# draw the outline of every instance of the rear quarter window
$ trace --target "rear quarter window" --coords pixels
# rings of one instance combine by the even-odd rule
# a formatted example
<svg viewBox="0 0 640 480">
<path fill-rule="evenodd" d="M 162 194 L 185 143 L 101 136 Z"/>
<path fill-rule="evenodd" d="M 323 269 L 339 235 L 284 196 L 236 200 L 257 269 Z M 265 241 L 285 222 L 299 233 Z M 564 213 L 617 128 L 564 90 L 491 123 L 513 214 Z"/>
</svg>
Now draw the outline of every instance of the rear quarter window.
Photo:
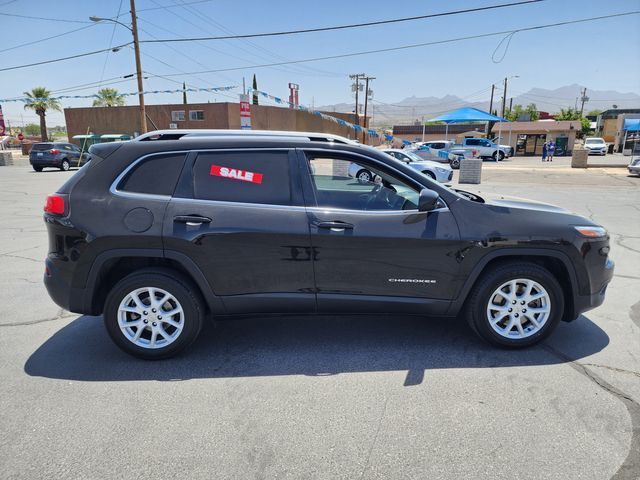
<svg viewBox="0 0 640 480">
<path fill-rule="evenodd" d="M 254 151 L 232 152 L 222 152 L 202 153 L 198 155 L 193 170 L 194 197 L 197 199 L 249 203 L 287 205 L 291 205 L 291 192 L 288 151 Z"/>
<path fill-rule="evenodd" d="M 141 160 L 131 168 L 119 183 L 117 188 L 121 191 L 155 195 L 172 195 L 183 167 L 186 154 L 166 154 L 164 155 L 156 155 Z"/>
</svg>

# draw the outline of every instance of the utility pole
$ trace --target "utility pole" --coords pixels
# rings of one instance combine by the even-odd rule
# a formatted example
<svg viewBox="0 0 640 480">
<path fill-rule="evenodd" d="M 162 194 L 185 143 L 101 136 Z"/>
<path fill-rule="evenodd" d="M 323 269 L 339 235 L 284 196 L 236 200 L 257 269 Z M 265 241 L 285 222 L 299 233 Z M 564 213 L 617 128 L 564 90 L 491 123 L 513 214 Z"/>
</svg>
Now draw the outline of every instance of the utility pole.
<svg viewBox="0 0 640 480">
<path fill-rule="evenodd" d="M 509 109 L 509 113 L 511 113 L 513 104 L 513 97 L 510 98 Z"/>
<path fill-rule="evenodd" d="M 367 76 L 364 78 L 365 82 L 365 96 L 364 113 L 363 126 L 365 130 L 363 130 L 362 143 L 366 145 L 366 134 L 367 134 L 366 130 L 368 127 L 367 121 L 368 99 L 370 94 L 369 87 L 369 81 L 376 78 Z"/>
<path fill-rule="evenodd" d="M 362 77 L 363 80 L 367 75 L 363 73 L 361 74 L 355 74 L 349 75 L 349 79 L 355 80 L 355 84 L 351 86 L 355 91 L 355 124 L 359 126 L 359 108 L 358 110 L 359 104 L 359 90 L 360 86 L 359 81 Z"/>
<path fill-rule="evenodd" d="M 581 103 L 580 118 L 582 118 L 583 117 L 584 107 L 585 102 L 589 101 L 589 97 L 586 96 L 586 87 L 584 87 L 582 91 L 581 98 Z"/>
<path fill-rule="evenodd" d="M 491 89 L 491 93 L 490 104 L 489 113 L 492 114 L 493 108 L 494 94 L 495 88 L 495 84 L 492 84 Z"/>
<path fill-rule="evenodd" d="M 144 99 L 140 53 L 140 49 L 138 36 L 137 21 L 135 5 L 135 0 L 130 0 L 132 27 L 137 76 L 137 80 L 139 99 L 140 118 L 141 128 L 141 133 L 143 134 L 147 132 L 147 126 L 146 113 Z"/>
<path fill-rule="evenodd" d="M 505 112 L 506 103 L 507 95 L 507 85 L 508 79 L 506 76 L 504 80 L 504 85 L 503 98 L 501 112 L 501 117 L 504 118 Z"/>
</svg>

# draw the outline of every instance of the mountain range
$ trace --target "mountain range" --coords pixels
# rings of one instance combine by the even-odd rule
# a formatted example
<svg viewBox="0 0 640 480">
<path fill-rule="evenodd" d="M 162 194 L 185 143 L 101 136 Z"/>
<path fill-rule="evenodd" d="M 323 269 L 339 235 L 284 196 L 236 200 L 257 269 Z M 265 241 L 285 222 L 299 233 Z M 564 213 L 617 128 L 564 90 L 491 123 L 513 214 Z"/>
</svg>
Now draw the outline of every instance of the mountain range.
<svg viewBox="0 0 640 480">
<path fill-rule="evenodd" d="M 386 103 L 378 101 L 374 98 L 369 104 L 368 116 L 373 115 L 372 126 L 389 126 L 395 124 L 409 124 L 434 117 L 442 113 L 462 107 L 469 106 L 489 111 L 489 99 L 478 101 L 472 101 L 453 95 L 420 97 L 415 95 L 393 103 Z M 551 113 L 559 112 L 561 108 L 574 107 L 580 108 L 580 98 L 583 87 L 577 84 L 573 84 L 553 89 L 533 88 L 523 93 L 516 93 L 512 98 L 507 91 L 507 96 L 514 106 L 518 104 L 525 106 L 531 103 L 535 103 L 538 110 Z M 611 90 L 591 90 L 587 87 L 586 95 L 589 99 L 585 104 L 584 111 L 588 112 L 595 109 L 602 110 L 614 108 L 640 108 L 640 95 L 632 92 L 623 93 Z M 339 103 L 317 107 L 321 111 L 348 113 L 354 111 L 354 103 Z M 494 97 L 493 109 L 499 111 L 501 107 L 502 90 L 497 85 Z M 361 114 L 364 108 L 360 105 Z"/>
</svg>

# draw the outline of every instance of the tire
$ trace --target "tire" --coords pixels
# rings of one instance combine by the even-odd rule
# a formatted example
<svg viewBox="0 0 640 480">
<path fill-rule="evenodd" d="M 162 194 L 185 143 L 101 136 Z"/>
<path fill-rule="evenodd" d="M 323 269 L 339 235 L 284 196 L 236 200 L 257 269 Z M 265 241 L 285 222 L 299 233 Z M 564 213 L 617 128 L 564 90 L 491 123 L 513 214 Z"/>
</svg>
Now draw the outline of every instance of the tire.
<svg viewBox="0 0 640 480">
<path fill-rule="evenodd" d="M 452 169 L 459 169 L 460 165 L 460 159 L 456 158 L 450 161 L 450 165 Z"/>
<path fill-rule="evenodd" d="M 197 288 L 185 277 L 170 269 L 144 269 L 127 276 L 118 282 L 110 291 L 105 302 L 104 315 L 105 326 L 114 343 L 126 353 L 145 360 L 153 360 L 169 358 L 181 352 L 195 341 L 202 327 L 205 308 Z M 163 303 L 154 305 L 150 303 L 150 287 L 157 301 L 163 297 L 168 299 Z M 135 292 L 145 308 L 137 307 L 132 297 Z M 176 314 L 167 316 L 167 312 L 179 310 Z M 121 327 L 121 323 L 132 325 Z M 153 346 L 154 341 L 160 343 Z"/>
<path fill-rule="evenodd" d="M 563 291 L 557 279 L 546 269 L 536 264 L 525 262 L 517 262 L 500 265 L 486 272 L 476 283 L 468 298 L 464 314 L 471 328 L 484 340 L 496 346 L 508 348 L 524 348 L 535 344 L 548 337 L 560 322 L 564 309 L 564 298 Z M 532 285 L 531 291 L 534 296 L 542 293 L 544 297 L 522 304 L 527 285 L 524 281 L 529 281 Z M 511 282 L 516 282 L 516 300 L 506 298 L 511 292 Z M 497 291 L 503 288 L 504 298 Z M 537 327 L 530 318 L 534 318 Z M 490 315 L 494 321 L 492 326 Z M 533 311 L 538 308 L 541 312 Z"/>
<path fill-rule="evenodd" d="M 492 156 L 493 160 L 496 161 L 500 161 L 504 160 L 505 156 L 504 152 L 500 151 L 496 151 Z"/>
<path fill-rule="evenodd" d="M 32 166 L 34 171 L 37 172 L 42 172 L 43 168 L 44 167 L 36 166 Z"/>
<path fill-rule="evenodd" d="M 425 175 L 429 177 L 433 180 L 436 181 L 436 176 L 430 171 L 426 170 L 422 172 Z"/>
<path fill-rule="evenodd" d="M 66 159 L 64 159 L 61 164 L 60 169 L 60 170 L 64 171 L 68 171 L 70 168 L 70 164 L 68 160 Z"/>
<path fill-rule="evenodd" d="M 372 182 L 373 178 L 373 176 L 371 172 L 365 169 L 361 169 L 361 170 L 357 172 L 356 177 L 359 183 L 364 184 Z"/>
</svg>

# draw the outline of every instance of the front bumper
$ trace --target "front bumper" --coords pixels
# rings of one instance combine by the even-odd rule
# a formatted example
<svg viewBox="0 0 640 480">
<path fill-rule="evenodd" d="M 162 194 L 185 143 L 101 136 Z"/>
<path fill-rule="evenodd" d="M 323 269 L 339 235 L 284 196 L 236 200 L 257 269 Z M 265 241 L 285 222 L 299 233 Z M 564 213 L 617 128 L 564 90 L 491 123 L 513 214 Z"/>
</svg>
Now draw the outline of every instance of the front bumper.
<svg viewBox="0 0 640 480">
<path fill-rule="evenodd" d="M 606 153 L 606 148 L 593 148 L 591 149 L 587 149 L 588 153 L 588 155 L 605 155 Z"/>
<path fill-rule="evenodd" d="M 583 313 L 593 309 L 601 305 L 604 301 L 606 292 L 608 285 L 613 277 L 615 265 L 614 261 L 608 258 L 606 262 L 604 270 L 599 278 L 600 278 L 601 284 L 597 287 L 595 292 L 588 295 L 576 295 L 574 298 L 574 311 L 570 319 L 564 319 L 569 321 L 577 318 Z"/>
<path fill-rule="evenodd" d="M 640 175 L 640 164 L 635 164 L 637 165 L 629 165 L 628 167 L 628 171 L 633 174 L 637 174 Z"/>
</svg>

